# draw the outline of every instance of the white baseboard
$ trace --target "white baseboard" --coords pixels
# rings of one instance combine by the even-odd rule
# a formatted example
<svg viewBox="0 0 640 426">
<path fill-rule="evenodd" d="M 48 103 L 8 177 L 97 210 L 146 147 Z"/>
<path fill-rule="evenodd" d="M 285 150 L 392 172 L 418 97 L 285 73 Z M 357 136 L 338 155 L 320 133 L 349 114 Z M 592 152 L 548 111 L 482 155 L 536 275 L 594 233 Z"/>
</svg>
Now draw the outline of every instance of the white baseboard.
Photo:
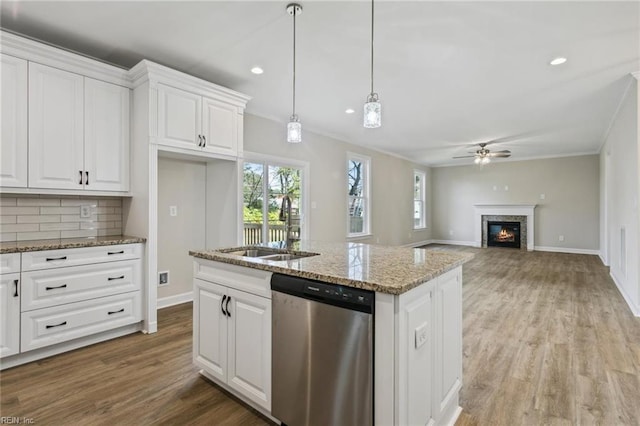
<svg viewBox="0 0 640 426">
<path fill-rule="evenodd" d="M 616 285 L 619 291 L 625 300 L 630 309 L 634 316 L 639 317 L 640 317 L 640 307 L 635 305 L 633 301 L 631 299 L 627 294 L 620 282 L 617 280 L 614 274 L 610 272 L 610 275 L 612 279 Z"/>
<path fill-rule="evenodd" d="M 555 252 L 575 254 L 600 255 L 599 250 L 585 249 L 572 248 L 558 247 L 536 246 L 534 248 L 535 251 Z"/>
<path fill-rule="evenodd" d="M 176 295 L 160 298 L 157 299 L 157 309 L 161 309 L 172 306 L 193 301 L 193 291 L 188 292 Z"/>
<path fill-rule="evenodd" d="M 609 265 L 602 253 L 603 252 L 599 252 L 598 255 L 602 262 L 604 266 L 609 266 Z"/>
<path fill-rule="evenodd" d="M 471 241 L 451 240 L 437 240 L 433 239 L 431 240 L 430 240 L 429 244 L 442 244 L 455 245 L 466 246 L 477 247 L 475 241 Z"/>
<path fill-rule="evenodd" d="M 423 241 L 418 242 L 414 242 L 407 244 L 401 246 L 401 247 L 414 248 L 415 248 L 426 245 L 431 244 L 433 240 L 425 240 Z"/>
</svg>

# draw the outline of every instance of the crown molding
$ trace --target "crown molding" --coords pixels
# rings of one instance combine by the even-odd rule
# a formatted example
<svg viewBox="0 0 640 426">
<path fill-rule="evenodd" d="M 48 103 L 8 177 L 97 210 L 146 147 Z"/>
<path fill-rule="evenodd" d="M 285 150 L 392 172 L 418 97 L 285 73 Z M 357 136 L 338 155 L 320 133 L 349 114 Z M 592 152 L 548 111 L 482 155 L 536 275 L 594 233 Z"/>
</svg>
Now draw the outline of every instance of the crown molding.
<svg viewBox="0 0 640 426">
<path fill-rule="evenodd" d="M 131 86 L 127 70 L 61 48 L 53 46 L 2 30 L 0 30 L 0 51 L 5 54 L 56 68 L 127 87 Z"/>
<path fill-rule="evenodd" d="M 168 85 L 173 87 L 216 98 L 222 97 L 228 102 L 240 108 L 245 108 L 247 103 L 252 97 L 241 93 L 187 74 L 153 62 L 148 60 L 142 60 L 129 71 L 129 78 L 132 83 L 132 87 L 135 88 L 146 82 L 154 85 L 159 83 Z"/>
</svg>

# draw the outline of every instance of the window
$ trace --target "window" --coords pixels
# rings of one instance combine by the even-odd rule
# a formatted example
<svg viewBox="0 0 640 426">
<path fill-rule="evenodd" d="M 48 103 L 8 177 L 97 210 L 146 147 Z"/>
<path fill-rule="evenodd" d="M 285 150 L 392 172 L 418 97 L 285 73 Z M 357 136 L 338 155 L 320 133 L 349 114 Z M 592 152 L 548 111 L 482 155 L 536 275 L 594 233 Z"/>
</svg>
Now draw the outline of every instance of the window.
<svg viewBox="0 0 640 426">
<path fill-rule="evenodd" d="M 292 202 L 292 238 L 302 238 L 302 190 L 303 172 L 304 166 L 277 164 L 268 161 L 260 162 L 252 162 L 246 161 L 244 165 L 243 174 L 243 245 L 251 245 L 279 241 L 284 241 L 286 237 L 285 224 L 280 219 L 280 210 L 284 196 L 288 194 Z"/>
<path fill-rule="evenodd" d="M 425 201 L 425 186 L 426 174 L 422 171 L 414 170 L 414 190 L 413 188 L 414 198 L 413 202 L 414 204 L 414 229 L 421 229 L 426 228 Z"/>
<path fill-rule="evenodd" d="M 370 234 L 370 217 L 369 178 L 370 158 L 353 154 L 348 154 L 347 164 L 348 184 L 348 237 L 353 237 L 364 236 Z"/>
</svg>

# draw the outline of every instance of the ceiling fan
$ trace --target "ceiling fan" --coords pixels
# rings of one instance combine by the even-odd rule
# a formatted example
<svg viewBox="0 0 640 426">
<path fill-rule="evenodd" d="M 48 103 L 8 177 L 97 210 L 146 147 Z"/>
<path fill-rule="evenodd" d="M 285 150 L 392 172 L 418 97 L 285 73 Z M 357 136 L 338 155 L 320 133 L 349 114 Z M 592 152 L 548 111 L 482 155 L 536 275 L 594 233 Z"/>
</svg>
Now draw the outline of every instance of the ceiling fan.
<svg viewBox="0 0 640 426">
<path fill-rule="evenodd" d="M 511 156 L 511 152 L 508 150 L 504 150 L 491 152 L 486 146 L 495 142 L 487 142 L 483 143 L 478 143 L 480 149 L 476 150 L 475 153 L 471 152 L 469 153 L 474 155 L 460 156 L 453 157 L 454 159 L 463 158 L 475 158 L 474 163 L 483 165 L 488 164 L 491 160 L 491 158 L 506 158 Z"/>
</svg>

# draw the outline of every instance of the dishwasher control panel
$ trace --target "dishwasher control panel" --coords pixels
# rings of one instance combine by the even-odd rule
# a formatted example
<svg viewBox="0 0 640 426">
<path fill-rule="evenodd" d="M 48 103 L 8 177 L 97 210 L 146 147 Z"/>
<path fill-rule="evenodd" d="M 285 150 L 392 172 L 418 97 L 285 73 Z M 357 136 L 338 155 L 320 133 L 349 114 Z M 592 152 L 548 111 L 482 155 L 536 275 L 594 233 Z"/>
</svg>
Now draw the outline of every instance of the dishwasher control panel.
<svg viewBox="0 0 640 426">
<path fill-rule="evenodd" d="M 365 290 L 353 289 L 353 288 L 337 285 L 318 283 L 305 283 L 304 290 L 305 294 L 332 300 L 347 301 L 353 303 L 365 305 L 370 305 L 373 300 L 373 293 Z"/>
</svg>

